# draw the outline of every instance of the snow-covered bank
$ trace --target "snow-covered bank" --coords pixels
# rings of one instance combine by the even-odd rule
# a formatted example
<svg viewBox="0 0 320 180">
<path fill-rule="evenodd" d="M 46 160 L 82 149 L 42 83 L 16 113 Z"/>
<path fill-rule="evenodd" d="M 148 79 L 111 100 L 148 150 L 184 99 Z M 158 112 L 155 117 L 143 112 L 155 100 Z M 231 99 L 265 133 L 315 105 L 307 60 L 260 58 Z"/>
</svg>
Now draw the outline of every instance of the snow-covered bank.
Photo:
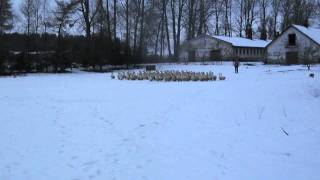
<svg viewBox="0 0 320 180">
<path fill-rule="evenodd" d="M 109 180 L 194 180 L 198 179 L 205 180 L 281 180 L 285 179 L 296 180 L 306 179 L 311 180 L 319 180 L 320 158 L 320 66 L 312 67 L 315 78 L 310 78 L 309 73 L 304 66 L 240 66 L 240 74 L 234 75 L 232 65 L 161 65 L 160 70 L 172 69 L 177 70 L 212 71 L 226 75 L 227 81 L 211 82 L 170 82 L 124 81 L 112 80 L 109 74 L 89 73 L 57 74 L 32 74 L 25 77 L 11 78 L 0 78 L 0 180 L 82 180 L 86 179 Z"/>
</svg>

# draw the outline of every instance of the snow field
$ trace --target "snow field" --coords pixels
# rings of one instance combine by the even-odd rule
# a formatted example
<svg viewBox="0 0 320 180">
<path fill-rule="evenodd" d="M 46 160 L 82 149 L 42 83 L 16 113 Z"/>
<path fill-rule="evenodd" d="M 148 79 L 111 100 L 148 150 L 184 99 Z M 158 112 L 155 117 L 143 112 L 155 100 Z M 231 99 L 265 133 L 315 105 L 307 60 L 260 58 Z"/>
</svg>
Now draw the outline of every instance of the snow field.
<svg viewBox="0 0 320 180">
<path fill-rule="evenodd" d="M 241 66 L 239 75 L 234 74 L 232 64 L 226 63 L 222 65 L 201 65 L 197 64 L 183 65 L 159 65 L 160 70 L 175 70 L 212 71 L 216 74 L 221 73 L 227 77 L 227 81 L 207 82 L 161 82 L 112 80 L 109 73 L 100 74 L 79 72 L 68 74 L 30 74 L 25 77 L 12 78 L 8 77 L 0 79 L 0 180 L 83 180 L 88 179 L 107 180 L 230 180 L 239 179 L 248 180 L 281 180 L 285 179 L 296 180 L 306 179 L 311 180 L 319 180 L 320 158 L 320 66 L 312 67 L 312 71 L 308 71 L 302 66 L 281 66 L 271 65 Z M 307 76 L 312 72 L 316 75 L 314 79 Z"/>
</svg>

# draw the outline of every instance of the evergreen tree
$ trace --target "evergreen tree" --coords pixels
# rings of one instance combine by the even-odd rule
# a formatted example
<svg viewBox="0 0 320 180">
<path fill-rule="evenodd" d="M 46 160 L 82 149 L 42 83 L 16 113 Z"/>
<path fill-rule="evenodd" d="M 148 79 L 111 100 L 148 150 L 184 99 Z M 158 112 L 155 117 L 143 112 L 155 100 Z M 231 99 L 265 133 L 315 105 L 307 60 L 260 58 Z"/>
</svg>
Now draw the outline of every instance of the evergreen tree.
<svg viewBox="0 0 320 180">
<path fill-rule="evenodd" d="M 13 28 L 12 20 L 13 16 L 11 6 L 12 6 L 9 0 L 0 0 L 0 74 L 3 73 L 4 69 L 4 61 L 7 57 L 7 54 L 5 49 L 4 48 L 4 44 L 2 41 L 2 36 L 4 32 Z"/>
<path fill-rule="evenodd" d="M 10 0 L 0 0 L 0 34 L 1 36 L 4 32 L 13 28 L 12 20 L 13 16 L 12 11 L 12 6 L 10 2 Z"/>
</svg>

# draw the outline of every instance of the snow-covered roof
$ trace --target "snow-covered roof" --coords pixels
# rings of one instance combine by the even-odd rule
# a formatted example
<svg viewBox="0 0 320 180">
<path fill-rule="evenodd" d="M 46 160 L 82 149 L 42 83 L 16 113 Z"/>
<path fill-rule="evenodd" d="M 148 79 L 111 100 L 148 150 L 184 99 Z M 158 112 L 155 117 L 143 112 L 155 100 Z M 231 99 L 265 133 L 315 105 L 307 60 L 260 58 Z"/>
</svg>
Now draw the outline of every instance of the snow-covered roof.
<svg viewBox="0 0 320 180">
<path fill-rule="evenodd" d="M 319 45 L 320 43 L 320 29 L 312 28 L 308 27 L 310 28 L 307 28 L 303 26 L 297 25 L 293 25 L 294 27 L 307 36 L 311 39 L 318 43 Z"/>
<path fill-rule="evenodd" d="M 219 36 L 212 36 L 215 38 L 232 44 L 233 46 L 238 47 L 249 47 L 264 48 L 272 41 L 268 41 L 257 39 L 249 39 L 241 37 L 237 37 Z"/>
</svg>

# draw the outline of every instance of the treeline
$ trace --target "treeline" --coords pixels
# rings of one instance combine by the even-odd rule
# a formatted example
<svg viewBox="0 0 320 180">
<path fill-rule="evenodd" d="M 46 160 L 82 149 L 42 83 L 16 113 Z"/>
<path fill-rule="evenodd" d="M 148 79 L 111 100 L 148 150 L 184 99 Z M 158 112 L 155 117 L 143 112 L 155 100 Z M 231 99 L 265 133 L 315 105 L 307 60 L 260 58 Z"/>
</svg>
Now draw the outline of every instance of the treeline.
<svg viewBox="0 0 320 180">
<path fill-rule="evenodd" d="M 86 68 L 90 68 L 97 71 L 103 71 L 102 67 L 105 65 L 129 65 L 137 63 L 140 63 L 134 55 L 125 54 L 125 44 L 118 39 L 114 42 L 106 37 L 95 34 L 90 37 L 90 47 L 87 46 L 87 40 L 85 36 L 79 35 L 66 35 L 60 38 L 55 34 L 31 34 L 28 36 L 25 34 L 12 33 L 14 34 L 3 34 L 1 39 L 2 45 L 2 55 L 7 60 L 2 62 L 10 73 L 16 70 L 24 72 L 29 72 L 33 71 L 38 72 L 62 72 L 67 68 L 71 68 L 76 65 L 80 65 Z"/>
<path fill-rule="evenodd" d="M 103 65 L 109 64 L 114 65 L 133 64 L 153 60 L 161 61 L 165 58 L 172 61 L 177 61 L 179 48 L 183 41 L 193 38 L 202 34 L 223 35 L 228 36 L 253 37 L 263 39 L 274 39 L 277 34 L 293 23 L 307 26 L 311 25 L 312 20 L 319 20 L 319 0 L 20 0 L 19 10 L 13 10 L 10 0 L 0 0 L 0 61 L 1 71 L 8 67 L 8 62 L 20 62 L 28 63 L 26 70 L 34 69 L 32 64 L 38 64 L 39 59 L 47 59 L 46 64 L 52 67 L 53 71 L 62 71 L 73 63 L 77 63 L 87 67 L 91 67 L 102 70 Z M 9 33 L 13 31 L 20 34 Z"/>
<path fill-rule="evenodd" d="M 0 61 L 1 66 L 0 71 L 1 74 L 11 74 L 17 72 L 65 72 L 65 69 L 75 67 L 81 66 L 89 70 L 98 71 L 104 71 L 103 66 L 108 65 L 118 66 L 119 65 L 126 65 L 126 67 L 143 62 L 139 59 L 139 55 L 126 53 L 126 45 L 117 38 L 115 42 L 104 36 L 97 34 L 93 34 L 88 42 L 87 37 L 80 35 L 64 35 L 63 37 L 59 37 L 55 34 L 32 34 L 28 35 L 24 34 L 12 33 L 14 34 L 4 34 L 1 36 Z M 90 46 L 86 44 L 90 42 Z"/>
</svg>

